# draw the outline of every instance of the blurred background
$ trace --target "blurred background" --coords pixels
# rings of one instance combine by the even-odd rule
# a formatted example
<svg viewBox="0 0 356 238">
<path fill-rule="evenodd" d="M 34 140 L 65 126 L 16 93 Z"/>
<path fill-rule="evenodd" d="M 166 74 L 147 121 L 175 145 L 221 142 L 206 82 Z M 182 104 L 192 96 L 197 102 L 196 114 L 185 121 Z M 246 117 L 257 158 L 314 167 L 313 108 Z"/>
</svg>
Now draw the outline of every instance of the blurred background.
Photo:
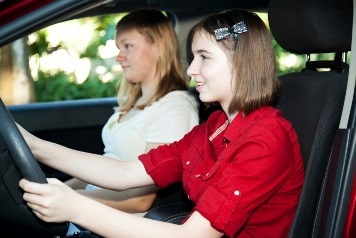
<svg viewBox="0 0 356 238">
<path fill-rule="evenodd" d="M 56 24 L 36 32 L 5 46 L 0 49 L 0 96 L 6 105 L 13 105 L 39 102 L 94 98 L 111 97 L 116 95 L 119 83 L 122 78 L 122 71 L 120 66 L 115 60 L 118 50 L 115 45 L 114 37 L 116 24 L 124 14 L 108 15 L 68 21 Z M 300 71 L 304 66 L 306 59 L 306 55 L 295 55 L 285 51 L 274 41 L 274 46 L 276 54 L 279 75 L 293 71 Z M 334 55 L 313 55 L 314 59 L 332 59 Z M 262 13 L 261 17 L 268 26 L 267 15 Z"/>
</svg>

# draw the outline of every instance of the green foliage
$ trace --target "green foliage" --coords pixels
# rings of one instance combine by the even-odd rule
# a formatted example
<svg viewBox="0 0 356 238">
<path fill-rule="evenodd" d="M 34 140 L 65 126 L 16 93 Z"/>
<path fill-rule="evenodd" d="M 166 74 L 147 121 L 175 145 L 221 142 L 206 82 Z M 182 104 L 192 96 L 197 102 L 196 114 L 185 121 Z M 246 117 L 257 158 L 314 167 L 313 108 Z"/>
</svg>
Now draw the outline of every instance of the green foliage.
<svg viewBox="0 0 356 238">
<path fill-rule="evenodd" d="M 34 55 L 38 54 L 41 57 L 44 52 L 48 52 L 50 48 L 51 48 L 47 39 L 47 31 L 45 30 L 41 30 L 36 33 L 36 41 L 32 43 L 29 44 L 29 53 L 30 55 Z"/>
<path fill-rule="evenodd" d="M 277 75 L 281 75 L 292 72 L 297 72 L 302 70 L 305 64 L 304 59 L 305 56 L 295 55 L 285 51 L 273 38 L 273 45 L 276 57 L 277 65 Z M 286 63 L 286 59 L 290 58 L 293 57 L 294 59 L 294 63 L 289 65 Z"/>
<path fill-rule="evenodd" d="M 85 18 L 74 21 L 66 22 L 55 25 L 51 28 L 46 28 L 32 34 L 29 41 L 29 51 L 35 65 L 31 69 L 34 80 L 35 96 L 38 102 L 93 98 L 98 98 L 116 96 L 117 92 L 117 86 L 122 76 L 120 72 L 113 72 L 112 68 L 113 66 L 112 60 L 102 59 L 99 54 L 99 46 L 105 45 L 108 40 L 114 39 L 115 30 L 116 24 L 121 15 L 112 15 L 110 16 L 100 16 L 92 18 Z M 78 63 L 80 59 L 86 59 L 91 62 L 87 71 L 88 75 L 85 79 L 78 80 L 73 70 L 77 70 L 84 66 Z M 67 59 L 58 59 L 52 64 L 47 62 L 52 62 L 56 53 L 67 56 Z M 111 79 L 102 80 L 108 72 L 112 74 Z M 71 33 L 79 33 L 81 37 L 71 37 Z M 72 70 L 62 68 L 68 65 L 68 59 L 70 62 L 69 66 L 72 66 Z M 62 67 L 60 63 L 57 69 L 53 65 L 63 60 Z M 98 73 L 96 69 L 98 67 L 105 68 Z M 64 33 L 69 32 L 69 37 Z"/>
<path fill-rule="evenodd" d="M 34 83 L 35 88 L 35 92 L 37 96 L 37 101 L 41 102 L 50 101 L 70 100 L 74 99 L 97 98 L 116 96 L 117 92 L 117 87 L 119 80 L 115 80 L 104 83 L 98 78 L 90 78 L 85 81 L 81 84 L 79 84 L 73 81 L 74 76 L 61 71 L 53 75 L 40 71 L 38 76 L 38 80 Z"/>
<path fill-rule="evenodd" d="M 99 52 L 109 41 L 114 39 L 116 24 L 123 15 L 119 15 L 99 16 L 61 23 L 53 26 L 54 28 L 46 28 L 32 34 L 29 38 L 29 50 L 32 57 L 32 74 L 34 78 L 34 84 L 37 101 L 53 101 L 77 99 L 109 97 L 117 95 L 117 86 L 122 76 L 122 72 L 114 69 L 116 64 L 113 59 L 109 60 L 105 57 L 101 57 Z M 278 75 L 302 70 L 305 67 L 306 55 L 296 55 L 286 52 L 273 38 L 273 43 L 276 55 Z M 78 79 L 78 72 L 74 72 L 84 68 L 80 59 L 89 62 L 88 70 L 84 72 L 84 76 Z M 333 55 L 315 55 L 313 60 L 320 59 L 332 59 Z M 67 57 L 66 59 L 56 60 L 51 59 L 55 54 Z M 262 15 L 266 21 L 267 19 L 266 15 Z M 63 60 L 62 64 L 56 64 Z"/>
<path fill-rule="evenodd" d="M 92 39 L 90 43 L 83 53 L 81 53 L 80 57 L 94 58 L 98 57 L 97 52 L 98 47 L 105 44 L 108 40 L 112 40 L 114 37 L 115 33 L 116 21 L 112 18 L 114 17 L 108 17 L 100 16 L 95 18 L 96 20 L 95 19 L 96 24 L 95 25 Z M 86 19 L 81 19 L 78 21 L 84 23 Z"/>
</svg>

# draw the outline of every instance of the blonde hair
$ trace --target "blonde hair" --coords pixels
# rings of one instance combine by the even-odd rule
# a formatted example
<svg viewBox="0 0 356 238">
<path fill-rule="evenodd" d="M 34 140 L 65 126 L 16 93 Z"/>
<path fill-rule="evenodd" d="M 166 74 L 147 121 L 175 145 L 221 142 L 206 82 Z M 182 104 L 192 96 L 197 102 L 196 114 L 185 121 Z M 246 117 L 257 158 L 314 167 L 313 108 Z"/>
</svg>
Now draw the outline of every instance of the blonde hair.
<svg viewBox="0 0 356 238">
<path fill-rule="evenodd" d="M 235 40 L 233 34 L 217 42 L 226 53 L 231 61 L 233 66 L 233 72 L 235 83 L 234 93 L 235 95 L 231 101 L 229 107 L 229 113 L 242 112 L 246 115 L 260 107 L 273 104 L 279 90 L 280 84 L 277 74 L 277 69 L 275 56 L 271 36 L 266 26 L 257 14 L 244 10 L 234 9 L 212 15 L 204 19 L 200 22 L 192 29 L 193 33 L 193 39 L 196 34 L 207 34 L 215 40 L 214 30 L 224 27 L 231 27 L 235 24 L 243 21 L 247 27 L 247 32 L 242 33 L 237 35 L 237 40 Z"/>
<path fill-rule="evenodd" d="M 138 109 L 142 109 L 150 105 L 171 91 L 182 90 L 188 90 L 188 81 L 184 76 L 180 59 L 178 39 L 175 33 L 171 22 L 163 13 L 155 9 L 146 8 L 134 11 L 124 16 L 118 23 L 116 27 L 116 35 L 131 29 L 137 29 L 139 33 L 143 35 L 148 42 L 157 45 L 159 58 L 154 67 L 156 67 L 156 76 L 160 79 L 155 93 L 148 101 L 143 104 L 135 106 L 135 104 L 142 94 L 140 84 L 134 84 L 129 82 L 124 79 L 121 83 L 118 98 L 120 106 L 119 111 L 127 111 L 134 107 Z"/>
</svg>

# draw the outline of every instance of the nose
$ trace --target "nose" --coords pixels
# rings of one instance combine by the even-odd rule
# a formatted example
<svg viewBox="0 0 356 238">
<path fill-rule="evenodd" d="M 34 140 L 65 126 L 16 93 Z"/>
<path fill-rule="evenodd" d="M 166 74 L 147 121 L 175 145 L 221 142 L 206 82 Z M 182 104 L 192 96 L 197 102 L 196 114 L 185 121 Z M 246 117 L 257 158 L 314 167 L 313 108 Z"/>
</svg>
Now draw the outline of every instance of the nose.
<svg viewBox="0 0 356 238">
<path fill-rule="evenodd" d="M 124 52 L 120 50 L 119 51 L 119 52 L 117 56 L 116 57 L 116 61 L 119 63 L 123 62 L 125 58 Z"/>
<path fill-rule="evenodd" d="M 193 76 L 198 74 L 198 69 L 194 59 L 193 59 L 188 68 L 187 71 L 188 76 L 192 77 Z"/>
</svg>

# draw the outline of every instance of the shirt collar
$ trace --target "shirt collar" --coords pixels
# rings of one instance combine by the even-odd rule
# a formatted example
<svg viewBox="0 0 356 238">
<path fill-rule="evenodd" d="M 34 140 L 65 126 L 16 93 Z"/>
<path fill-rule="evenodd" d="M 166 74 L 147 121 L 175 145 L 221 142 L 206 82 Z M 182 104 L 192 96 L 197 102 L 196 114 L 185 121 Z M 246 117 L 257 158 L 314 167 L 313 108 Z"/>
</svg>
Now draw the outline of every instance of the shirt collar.
<svg viewBox="0 0 356 238">
<path fill-rule="evenodd" d="M 257 109 L 246 116 L 243 115 L 243 113 L 238 113 L 231 123 L 229 124 L 226 116 L 223 112 L 222 114 L 218 120 L 218 128 L 210 135 L 209 140 L 211 141 L 219 135 L 219 134 L 224 133 L 223 135 L 224 139 L 228 141 L 228 142 L 232 141 L 243 133 L 243 131 L 253 124 L 253 122 L 261 118 L 265 117 L 271 113 L 277 113 L 277 110 L 272 107 L 268 106 L 266 106 L 261 108 Z"/>
</svg>

